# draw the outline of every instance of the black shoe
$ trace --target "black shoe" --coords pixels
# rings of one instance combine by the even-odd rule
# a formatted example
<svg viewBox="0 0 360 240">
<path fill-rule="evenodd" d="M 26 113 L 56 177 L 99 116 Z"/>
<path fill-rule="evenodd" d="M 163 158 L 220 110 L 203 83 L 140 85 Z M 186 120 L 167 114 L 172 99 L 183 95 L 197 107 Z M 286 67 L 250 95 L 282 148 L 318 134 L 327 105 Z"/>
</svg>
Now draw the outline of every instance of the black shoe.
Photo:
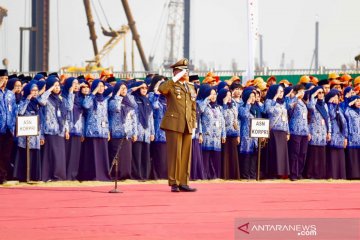
<svg viewBox="0 0 360 240">
<path fill-rule="evenodd" d="M 198 190 L 195 188 L 191 188 L 187 185 L 180 185 L 179 188 L 180 191 L 189 192 L 195 192 Z"/>
<path fill-rule="evenodd" d="M 171 188 L 171 192 L 180 192 L 179 187 L 176 185 L 172 185 Z"/>
</svg>

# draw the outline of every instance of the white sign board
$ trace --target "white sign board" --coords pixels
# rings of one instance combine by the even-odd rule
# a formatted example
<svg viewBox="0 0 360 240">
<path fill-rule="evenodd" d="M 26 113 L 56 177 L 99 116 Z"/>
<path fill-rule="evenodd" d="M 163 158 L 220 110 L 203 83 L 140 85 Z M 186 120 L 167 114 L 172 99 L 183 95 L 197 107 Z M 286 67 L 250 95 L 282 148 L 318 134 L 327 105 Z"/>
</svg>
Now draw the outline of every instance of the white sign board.
<svg viewBox="0 0 360 240">
<path fill-rule="evenodd" d="M 38 136 L 39 134 L 39 119 L 38 115 L 34 115 L 36 116 L 18 116 L 17 119 L 16 132 L 18 137 L 21 136 Z"/>
<path fill-rule="evenodd" d="M 269 138 L 270 132 L 270 126 L 269 119 L 267 119 L 253 118 L 252 120 L 251 118 L 250 131 L 250 137 L 253 138 Z"/>
</svg>

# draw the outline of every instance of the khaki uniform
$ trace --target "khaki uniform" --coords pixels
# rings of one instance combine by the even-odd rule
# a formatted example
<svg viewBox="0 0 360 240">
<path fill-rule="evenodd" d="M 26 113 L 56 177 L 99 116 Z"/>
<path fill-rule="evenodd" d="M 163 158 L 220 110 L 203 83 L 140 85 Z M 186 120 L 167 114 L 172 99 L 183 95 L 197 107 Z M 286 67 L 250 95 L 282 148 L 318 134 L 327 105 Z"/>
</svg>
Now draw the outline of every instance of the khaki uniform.
<svg viewBox="0 0 360 240">
<path fill-rule="evenodd" d="M 184 83 L 177 81 L 170 80 L 160 85 L 159 92 L 166 96 L 167 100 L 167 110 L 160 126 L 166 132 L 167 146 L 168 170 L 168 175 L 169 185 L 188 185 L 190 173 L 191 159 L 192 131 L 196 126 L 196 93 L 193 83 Z"/>
</svg>

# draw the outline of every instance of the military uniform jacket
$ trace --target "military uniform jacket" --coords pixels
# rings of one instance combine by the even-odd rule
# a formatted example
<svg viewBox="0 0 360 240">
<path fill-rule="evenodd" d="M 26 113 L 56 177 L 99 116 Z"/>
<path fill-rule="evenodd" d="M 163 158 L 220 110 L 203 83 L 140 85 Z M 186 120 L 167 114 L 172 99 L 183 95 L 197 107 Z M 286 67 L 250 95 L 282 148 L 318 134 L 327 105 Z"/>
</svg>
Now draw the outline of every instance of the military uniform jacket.
<svg viewBox="0 0 360 240">
<path fill-rule="evenodd" d="M 185 86 L 181 81 L 174 82 L 173 79 L 165 82 L 159 86 L 159 92 L 166 96 L 167 100 L 167 110 L 163 119 L 161 123 L 160 128 L 164 130 L 169 130 L 178 132 L 192 134 L 192 129 L 196 128 L 196 92 L 193 84 L 187 82 Z"/>
</svg>

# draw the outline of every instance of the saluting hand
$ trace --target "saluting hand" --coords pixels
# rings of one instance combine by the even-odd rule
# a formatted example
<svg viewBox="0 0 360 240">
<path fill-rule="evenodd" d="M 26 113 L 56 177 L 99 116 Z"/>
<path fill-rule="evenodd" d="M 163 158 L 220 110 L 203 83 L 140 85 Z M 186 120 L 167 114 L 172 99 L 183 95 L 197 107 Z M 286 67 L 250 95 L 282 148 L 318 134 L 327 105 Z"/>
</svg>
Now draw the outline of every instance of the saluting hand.
<svg viewBox="0 0 360 240">
<path fill-rule="evenodd" d="M 100 86 L 100 84 L 93 90 L 92 94 L 95 95 L 96 95 L 99 90 Z"/>
<path fill-rule="evenodd" d="M 55 86 L 54 85 L 52 86 L 48 89 L 51 93 L 54 89 L 55 87 Z"/>
<path fill-rule="evenodd" d="M 34 94 L 32 93 L 30 93 L 27 98 L 29 100 L 31 100 L 33 98 Z"/>
</svg>

